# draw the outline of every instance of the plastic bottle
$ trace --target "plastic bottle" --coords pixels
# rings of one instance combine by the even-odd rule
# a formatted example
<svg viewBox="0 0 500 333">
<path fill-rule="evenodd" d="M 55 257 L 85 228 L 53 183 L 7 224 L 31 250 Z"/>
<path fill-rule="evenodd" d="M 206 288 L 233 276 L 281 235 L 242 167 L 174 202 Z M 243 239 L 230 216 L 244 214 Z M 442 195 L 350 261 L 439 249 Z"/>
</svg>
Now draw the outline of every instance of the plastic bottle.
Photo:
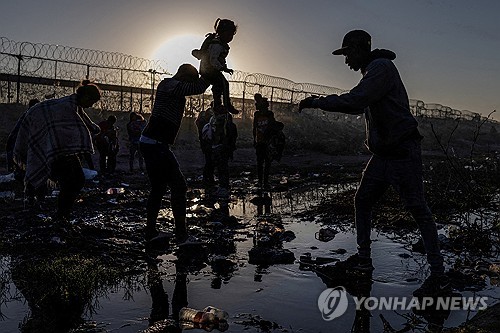
<svg viewBox="0 0 500 333">
<path fill-rule="evenodd" d="M 213 323 L 217 321 L 217 319 L 214 313 L 203 311 L 198 311 L 200 310 L 184 307 L 180 309 L 179 316 L 179 320 L 181 321 L 192 322 L 198 324 L 206 324 Z"/>
<path fill-rule="evenodd" d="M 120 187 L 121 188 L 109 188 L 106 193 L 109 194 L 121 194 L 125 192 L 125 189 Z"/>
<path fill-rule="evenodd" d="M 202 310 L 205 312 L 214 314 L 216 318 L 220 321 L 227 321 L 228 317 L 229 319 L 229 314 L 225 311 L 217 308 L 213 306 L 210 305 L 206 307 Z"/>
</svg>

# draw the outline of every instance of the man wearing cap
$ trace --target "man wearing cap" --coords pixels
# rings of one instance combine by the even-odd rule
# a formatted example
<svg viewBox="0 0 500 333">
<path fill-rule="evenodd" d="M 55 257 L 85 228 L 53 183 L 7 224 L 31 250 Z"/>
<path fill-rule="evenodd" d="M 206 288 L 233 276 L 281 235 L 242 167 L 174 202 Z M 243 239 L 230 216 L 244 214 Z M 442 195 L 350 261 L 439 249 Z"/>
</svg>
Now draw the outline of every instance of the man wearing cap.
<svg viewBox="0 0 500 333">
<path fill-rule="evenodd" d="M 373 155 L 366 166 L 355 197 L 355 212 L 358 252 L 347 260 L 355 271 L 371 273 L 374 269 L 371 258 L 371 218 L 373 206 L 391 185 L 397 190 L 405 205 L 417 222 L 424 244 L 431 273 L 430 277 L 413 294 L 417 297 L 442 293 L 449 288 L 449 283 L 444 273 L 443 261 L 438 244 L 437 229 L 430 210 L 425 200 L 423 188 L 421 150 L 420 142 L 422 138 L 417 128 L 417 122 L 410 112 L 407 92 L 393 61 L 396 57 L 394 52 L 382 49 L 371 50 L 371 36 L 364 30 L 352 30 L 344 36 L 341 48 L 333 51 L 333 55 L 343 55 L 347 66 L 354 71 L 360 71 L 362 75 L 360 82 L 347 93 L 322 97 L 307 97 L 299 103 L 299 112 L 306 108 L 319 108 L 326 111 L 350 114 L 364 114 L 366 125 L 366 145 Z"/>
</svg>

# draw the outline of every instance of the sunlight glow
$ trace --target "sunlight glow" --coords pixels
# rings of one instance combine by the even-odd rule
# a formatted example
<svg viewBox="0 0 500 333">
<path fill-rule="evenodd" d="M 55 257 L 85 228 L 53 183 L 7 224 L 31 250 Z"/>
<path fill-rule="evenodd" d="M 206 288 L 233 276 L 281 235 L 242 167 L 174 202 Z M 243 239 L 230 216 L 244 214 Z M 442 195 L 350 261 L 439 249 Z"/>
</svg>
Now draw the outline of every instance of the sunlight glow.
<svg viewBox="0 0 500 333">
<path fill-rule="evenodd" d="M 159 60 L 166 62 L 168 72 L 175 73 L 180 65 L 186 63 L 192 64 L 197 68 L 199 68 L 199 60 L 195 58 L 191 55 L 191 51 L 200 47 L 204 39 L 204 35 L 184 34 L 182 35 L 178 35 L 167 40 L 163 43 L 154 51 L 153 58 Z"/>
</svg>

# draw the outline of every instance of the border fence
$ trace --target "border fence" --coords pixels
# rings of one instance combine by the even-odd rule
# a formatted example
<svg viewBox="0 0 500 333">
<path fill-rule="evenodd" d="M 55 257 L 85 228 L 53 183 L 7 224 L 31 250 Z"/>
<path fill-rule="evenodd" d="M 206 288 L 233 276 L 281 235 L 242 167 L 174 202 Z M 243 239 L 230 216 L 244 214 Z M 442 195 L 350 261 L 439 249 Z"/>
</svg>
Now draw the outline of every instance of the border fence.
<svg viewBox="0 0 500 333">
<path fill-rule="evenodd" d="M 89 79 L 99 84 L 102 90 L 103 97 L 97 106 L 104 110 L 119 111 L 134 111 L 142 113 L 149 113 L 153 105 L 156 85 L 164 78 L 172 75 L 165 68 L 161 61 L 140 58 L 125 54 L 57 45 L 26 42 L 17 42 L 0 36 L 0 103 L 18 103 L 27 104 L 32 97 L 52 98 L 64 96 L 74 92 L 82 79 Z M 253 112 L 253 95 L 258 92 L 269 99 L 271 106 L 275 103 L 292 105 L 309 95 L 323 96 L 345 92 L 343 89 L 310 83 L 297 83 L 287 79 L 264 74 L 235 71 L 230 78 L 230 93 L 236 107 L 242 110 L 242 118 Z M 427 104 L 423 101 L 410 99 L 410 107 L 413 114 L 421 117 L 478 120 L 483 118 L 479 113 L 463 110 L 458 110 L 438 104 Z M 185 116 L 192 116 L 209 106 L 210 95 L 204 94 L 188 98 Z"/>
</svg>

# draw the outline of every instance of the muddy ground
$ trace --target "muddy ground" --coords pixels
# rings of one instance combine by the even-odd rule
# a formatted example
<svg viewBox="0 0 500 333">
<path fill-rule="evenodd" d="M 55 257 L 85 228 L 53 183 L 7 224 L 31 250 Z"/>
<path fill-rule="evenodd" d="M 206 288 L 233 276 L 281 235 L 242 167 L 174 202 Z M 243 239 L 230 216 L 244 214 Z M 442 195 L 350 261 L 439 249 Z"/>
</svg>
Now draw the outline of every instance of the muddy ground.
<svg viewBox="0 0 500 333">
<path fill-rule="evenodd" d="M 21 184 L 14 182 L 0 183 L 0 192 L 12 191 L 13 195 L 0 199 L 0 253 L 11 258 L 11 272 L 12 278 L 32 309 L 32 318 L 25 323 L 25 332 L 37 332 L 37 328 L 47 324 L 47 318 L 76 303 L 78 309 L 69 312 L 57 325 L 66 330 L 78 323 L 82 311 L 99 292 L 118 282 L 125 276 L 147 271 L 157 254 L 170 250 L 155 249 L 159 253 L 146 251 L 141 232 L 145 219 L 145 206 L 149 187 L 146 175 L 138 171 L 129 173 L 125 126 L 127 114 L 119 116 L 122 143 L 116 173 L 111 176 L 99 176 L 87 182 L 84 190 L 75 205 L 73 223 L 75 230 L 64 230 L 54 224 L 50 217 L 54 213 L 56 196 L 49 196 L 42 202 L 28 208 L 23 201 Z M 428 198 L 433 211 L 444 224 L 459 223 L 451 216 L 479 207 L 497 210 L 479 231 L 476 226 L 469 226 L 447 241 L 448 250 L 462 260 L 455 265 L 457 288 L 482 288 L 486 280 L 499 282 L 498 260 L 480 260 L 485 257 L 498 259 L 498 234 L 500 227 L 498 216 L 499 162 L 496 126 L 490 125 L 476 142 L 473 135 L 469 140 L 454 137 L 456 126 L 440 124 L 426 129 L 431 135 L 438 128 L 443 130 L 435 135 L 441 139 L 446 151 L 429 143 L 425 143 L 425 168 L 428 180 Z M 271 182 L 274 192 L 298 191 L 326 184 L 350 184 L 358 181 L 364 165 L 369 157 L 358 140 L 362 138 L 362 129 L 357 129 L 357 120 L 344 124 L 357 130 L 351 135 L 334 139 L 338 133 L 317 133 L 316 142 L 310 128 L 305 131 L 288 123 L 289 142 L 281 163 L 273 164 Z M 216 229 L 214 223 L 222 223 L 233 238 L 242 222 L 223 215 L 217 203 L 207 198 L 200 177 L 204 159 L 199 149 L 193 123 L 185 120 L 174 149 L 188 182 L 190 215 L 188 222 L 192 232 L 202 238 L 214 240 L 207 250 L 217 253 L 225 250 L 223 239 L 228 236 Z M 232 195 L 238 197 L 255 191 L 255 156 L 248 127 L 250 122 L 240 120 L 240 144 L 231 164 Z M 352 224 L 354 189 L 326 199 L 323 204 L 301 213 L 298 218 L 309 220 L 320 218 L 317 222 L 326 225 L 341 220 Z M 408 215 L 400 212 L 401 205 L 394 193 L 389 192 L 376 212 L 375 227 L 403 233 L 415 229 Z M 498 326 L 494 319 L 498 317 L 498 306 L 471 323 L 473 333 L 483 328 L 485 332 L 495 332 Z M 280 328 L 279 324 L 254 319 L 246 321 L 246 325 L 269 331 Z M 158 220 L 164 231 L 171 231 L 171 217 L 167 214 Z M 107 194 L 108 188 L 124 188 L 123 193 Z M 472 145 L 482 150 L 478 154 L 466 155 Z M 92 115 L 96 121 L 106 118 L 106 114 L 97 112 Z M 8 117 L 3 113 L 4 124 L 12 124 L 15 115 Z M 22 108 L 18 106 L 7 108 L 14 114 L 21 112 Z M 63 289 L 70 284 L 81 286 L 70 291 Z M 54 282 L 54 275 L 67 280 Z M 165 208 L 169 206 L 168 195 L 164 201 Z M 458 152 L 463 152 L 465 157 L 459 159 Z M 317 126 L 325 126 L 322 119 Z M 3 166 L 0 174 L 7 174 Z M 97 157 L 93 160 L 98 167 Z M 190 269 L 195 270 L 195 262 Z"/>
</svg>

